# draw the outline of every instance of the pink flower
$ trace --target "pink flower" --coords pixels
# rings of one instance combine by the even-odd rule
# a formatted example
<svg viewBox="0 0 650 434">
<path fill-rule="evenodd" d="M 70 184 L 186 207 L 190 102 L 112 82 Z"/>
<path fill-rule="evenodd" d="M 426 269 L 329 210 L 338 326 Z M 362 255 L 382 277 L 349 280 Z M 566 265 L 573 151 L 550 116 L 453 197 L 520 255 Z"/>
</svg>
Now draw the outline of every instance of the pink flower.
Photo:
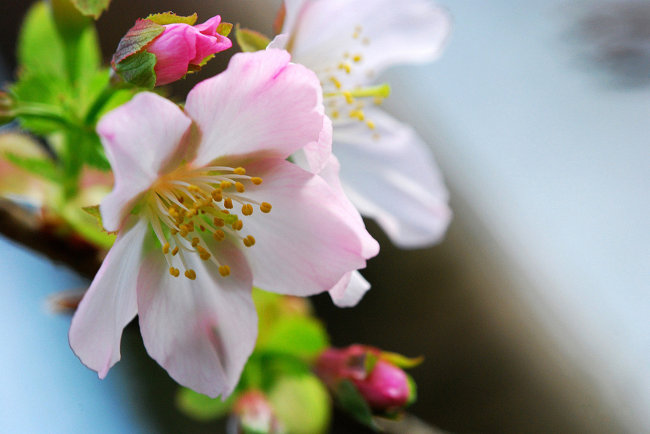
<svg viewBox="0 0 650 434">
<path fill-rule="evenodd" d="M 381 412 L 389 412 L 402 408 L 408 404 L 412 396 L 407 375 L 403 370 L 387 359 L 379 349 L 362 345 L 353 345 L 343 349 L 329 348 L 320 355 L 316 365 L 316 371 L 319 376 L 332 390 L 336 391 L 339 383 L 346 380 L 351 382 L 373 410 Z M 373 363 L 368 363 L 369 358 L 375 359 Z"/>
<path fill-rule="evenodd" d="M 180 23 L 166 25 L 163 33 L 159 36 L 147 47 L 147 51 L 154 54 L 157 60 L 154 69 L 156 76 L 156 86 L 164 85 L 175 81 L 185 76 L 192 65 L 198 67 L 210 56 L 230 48 L 233 44 L 228 38 L 217 33 L 217 29 L 222 18 L 218 15 L 201 24 L 192 26 Z"/>
<path fill-rule="evenodd" d="M 350 271 L 365 266 L 370 237 L 360 223 L 360 217 L 350 215 L 346 200 L 321 178 L 285 160 L 304 145 L 318 141 L 327 127 L 318 79 L 304 67 L 289 63 L 289 53 L 278 50 L 234 55 L 226 72 L 198 84 L 188 96 L 184 112 L 171 102 L 152 93 L 139 93 L 132 101 L 107 114 L 97 126 L 115 175 L 115 188 L 99 206 L 106 230 L 119 231 L 117 239 L 76 312 L 70 331 L 70 345 L 83 363 L 103 377 L 120 358 L 121 331 L 137 313 L 146 350 L 181 384 L 210 396 L 229 395 L 237 384 L 243 365 L 254 348 L 257 332 L 257 317 L 251 297 L 252 285 L 277 293 L 305 296 L 328 290 Z"/>
</svg>

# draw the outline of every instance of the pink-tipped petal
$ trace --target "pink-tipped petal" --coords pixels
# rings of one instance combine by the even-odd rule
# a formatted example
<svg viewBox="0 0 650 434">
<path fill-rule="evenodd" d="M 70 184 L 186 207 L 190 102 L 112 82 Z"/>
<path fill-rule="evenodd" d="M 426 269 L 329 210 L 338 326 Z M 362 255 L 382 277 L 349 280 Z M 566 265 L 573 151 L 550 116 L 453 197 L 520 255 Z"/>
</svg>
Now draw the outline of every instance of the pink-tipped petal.
<svg viewBox="0 0 650 434">
<path fill-rule="evenodd" d="M 156 75 L 156 86 L 160 86 L 171 83 L 183 77 L 187 72 L 190 60 L 195 58 L 197 53 L 195 40 L 198 33 L 192 27 L 185 24 L 171 24 L 165 26 L 164 32 L 147 47 L 147 51 L 156 55 L 156 64 L 154 68 Z"/>
<path fill-rule="evenodd" d="M 401 63 L 426 62 L 433 60 L 440 54 L 450 28 L 450 21 L 447 13 L 429 0 L 404 0 L 396 8 L 394 0 L 313 0 L 305 2 L 297 18 L 297 24 L 293 25 L 287 19 L 283 33 L 287 33 L 291 25 L 291 50 L 294 61 L 305 65 L 319 72 L 328 66 L 335 67 L 344 60 L 344 53 L 361 54 L 361 61 L 353 65 L 352 74 L 362 78 L 370 74 L 376 74 L 388 66 Z"/>
<path fill-rule="evenodd" d="M 145 92 L 138 94 L 129 102 L 106 114 L 100 121 L 97 127 L 97 131 L 101 139 L 115 176 L 115 185 L 113 190 L 102 202 L 100 207 L 104 227 L 110 231 L 116 231 L 120 226 L 124 218 L 132 208 L 134 200 L 156 180 L 168 161 L 184 143 L 182 139 L 191 125 L 191 120 L 174 104 L 168 100 L 153 93 Z"/>
<path fill-rule="evenodd" d="M 329 290 L 348 272 L 366 266 L 361 237 L 356 223 L 342 206 L 338 193 L 329 187 L 324 180 L 284 160 L 266 160 L 246 167 L 250 174 L 264 178 L 260 186 L 246 190 L 247 197 L 258 202 L 268 201 L 272 206 L 271 212 L 265 215 L 257 209 L 252 217 L 244 217 L 243 237 L 250 234 L 256 238 L 256 244 L 245 251 L 252 269 L 255 285 L 268 291 L 286 294 L 304 296 Z"/>
<path fill-rule="evenodd" d="M 290 57 L 287 52 L 279 50 L 268 50 L 252 53 L 242 53 L 234 55 L 226 71 L 200 83 L 189 93 L 185 109 L 198 125 L 203 135 L 193 164 L 198 167 L 206 165 L 219 157 L 230 156 L 241 156 L 254 153 L 268 157 L 284 158 L 311 142 L 319 142 L 324 120 L 320 83 L 314 74 L 302 66 L 289 63 Z"/>
<path fill-rule="evenodd" d="M 352 307 L 358 304 L 365 294 L 371 287 L 370 283 L 357 271 L 355 271 L 345 275 L 337 285 L 329 291 L 330 296 L 337 307 Z"/>
<path fill-rule="evenodd" d="M 84 365 L 97 372 L 100 378 L 104 378 L 109 370 L 120 358 L 120 343 L 123 328 L 134 318 L 137 312 L 136 291 L 136 282 L 142 259 L 144 240 L 149 229 L 146 220 L 133 218 L 120 233 L 74 315 L 69 333 L 69 341 L 72 349 Z"/>
<path fill-rule="evenodd" d="M 179 383 L 194 390 L 212 397 L 229 395 L 237 384 L 244 365 L 253 350 L 257 334 L 257 316 L 251 296 L 251 273 L 240 250 L 225 240 L 213 250 L 219 261 L 230 266 L 231 274 L 226 277 L 220 276 L 214 263 L 201 261 L 196 253 L 185 254 L 186 264 L 196 272 L 196 280 L 192 281 L 182 276 L 175 278 L 169 275 L 167 263 L 159 253 L 147 258 L 138 280 L 138 305 L 140 326 L 145 346 L 149 354 Z"/>
<path fill-rule="evenodd" d="M 335 130 L 334 148 L 341 164 L 341 181 L 348 196 L 363 215 L 374 218 L 382 227 L 397 246 L 407 248 L 425 247 L 439 241 L 444 235 L 451 218 L 451 211 L 448 205 L 448 193 L 439 170 L 428 147 L 411 128 L 377 109 L 366 109 L 366 116 L 375 122 L 377 137 L 373 135 L 363 123 L 351 123 Z"/>
</svg>

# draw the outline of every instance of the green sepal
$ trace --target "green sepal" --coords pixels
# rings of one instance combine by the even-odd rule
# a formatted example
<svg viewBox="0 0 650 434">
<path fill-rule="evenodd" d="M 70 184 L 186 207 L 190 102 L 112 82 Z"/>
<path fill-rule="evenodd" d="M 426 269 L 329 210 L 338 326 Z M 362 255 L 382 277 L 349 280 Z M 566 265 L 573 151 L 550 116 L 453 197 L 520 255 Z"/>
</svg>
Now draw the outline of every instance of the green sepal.
<svg viewBox="0 0 650 434">
<path fill-rule="evenodd" d="M 409 358 L 400 354 L 392 352 L 381 352 L 380 359 L 384 360 L 400 368 L 407 369 L 413 368 L 418 366 L 424 361 L 424 357 L 422 356 L 414 358 Z"/>
<path fill-rule="evenodd" d="M 142 51 L 128 57 L 116 64 L 115 69 L 125 81 L 133 85 L 149 89 L 153 89 L 156 82 L 156 75 L 154 69 L 156 62 L 156 56 L 152 53 Z"/>
<path fill-rule="evenodd" d="M 99 206 L 85 207 L 80 207 L 72 201 L 66 204 L 63 208 L 58 210 L 59 215 L 80 235 L 87 241 L 103 249 L 110 249 L 114 243 L 116 232 L 110 232 L 105 230 L 102 225 L 101 216 L 99 212 Z M 89 215 L 94 218 L 88 218 Z"/>
<path fill-rule="evenodd" d="M 71 0 L 72 2 L 81 13 L 87 16 L 91 16 L 95 19 L 98 19 L 102 12 L 108 8 L 111 0 Z"/>
<path fill-rule="evenodd" d="M 368 404 L 351 381 L 347 380 L 343 380 L 338 383 L 335 391 L 335 395 L 338 402 L 342 409 L 360 423 L 375 431 L 379 431 L 379 427 L 374 423 L 372 410 Z"/>
<path fill-rule="evenodd" d="M 159 25 L 178 24 L 186 24 L 191 26 L 195 24 L 198 18 L 197 13 L 189 16 L 180 16 L 170 11 L 168 12 L 151 14 L 145 18 Z"/>
<path fill-rule="evenodd" d="M 270 39 L 261 33 L 250 29 L 242 29 L 237 23 L 235 30 L 235 36 L 236 40 L 243 52 L 252 52 L 264 50 L 268 45 L 271 42 Z"/>
<path fill-rule="evenodd" d="M 209 421 L 223 417 L 229 413 L 238 394 L 234 393 L 224 401 L 220 398 L 211 398 L 187 388 L 180 388 L 177 393 L 176 398 L 176 405 L 186 415 L 194 419 L 202 421 Z"/>
<path fill-rule="evenodd" d="M 97 219 L 99 225 L 103 228 L 103 224 L 101 215 L 99 205 L 93 205 L 95 206 L 90 206 L 82 207 L 83 212 L 84 211 L 93 217 Z"/>
<path fill-rule="evenodd" d="M 118 65 L 134 55 L 140 52 L 155 39 L 164 32 L 164 27 L 148 19 L 138 19 L 135 24 L 120 41 L 110 64 L 119 72 Z"/>
<path fill-rule="evenodd" d="M 231 32 L 233 27 L 233 23 L 222 22 L 217 26 L 216 33 L 227 38 Z"/>
<path fill-rule="evenodd" d="M 371 352 L 367 352 L 365 357 L 364 364 L 364 368 L 366 375 L 370 375 L 374 369 L 375 366 L 379 359 L 379 356 Z"/>
<path fill-rule="evenodd" d="M 412 376 L 406 373 L 405 373 L 408 381 L 409 393 L 409 397 L 404 407 L 407 407 L 413 404 L 417 401 L 417 385 L 415 381 Z"/>
</svg>

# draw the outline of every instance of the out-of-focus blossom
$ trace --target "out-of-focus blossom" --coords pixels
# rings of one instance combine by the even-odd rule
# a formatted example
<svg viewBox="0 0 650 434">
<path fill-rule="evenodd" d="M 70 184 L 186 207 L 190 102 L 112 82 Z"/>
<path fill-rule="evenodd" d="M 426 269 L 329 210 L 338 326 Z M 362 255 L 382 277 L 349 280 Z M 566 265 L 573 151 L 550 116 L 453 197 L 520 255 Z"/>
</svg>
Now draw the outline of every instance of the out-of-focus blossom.
<svg viewBox="0 0 650 434">
<path fill-rule="evenodd" d="M 197 70 L 217 53 L 230 48 L 233 43 L 226 37 L 231 28 L 229 24 L 225 31 L 220 28 L 221 19 L 218 15 L 199 25 L 192 25 L 196 20 L 196 15 L 189 17 L 179 17 L 169 13 L 154 15 L 136 22 L 121 41 L 112 61 L 113 68 L 127 81 L 140 86 L 151 76 L 152 72 L 150 68 L 138 69 L 147 64 L 146 53 L 156 56 L 152 60 L 156 86 L 168 84 L 180 79 L 190 71 Z M 132 56 L 141 56 L 137 60 Z"/>
<path fill-rule="evenodd" d="M 407 376 L 403 370 L 394 364 L 390 357 L 384 356 L 381 350 L 372 347 L 359 345 L 353 345 L 343 349 L 331 348 L 323 352 L 316 363 L 316 372 L 332 391 L 336 391 L 341 381 L 350 381 L 356 388 L 359 393 L 374 411 L 385 413 L 401 409 L 411 401 L 412 393 Z"/>
<path fill-rule="evenodd" d="M 449 18 L 445 12 L 428 0 L 404 0 L 397 5 L 391 0 L 286 0 L 278 19 L 282 24 L 281 34 L 272 41 L 271 47 L 285 48 L 291 52 L 293 61 L 303 64 L 316 72 L 323 86 L 327 113 L 334 123 L 333 151 L 342 164 L 340 175 L 344 190 L 361 213 L 377 220 L 396 245 L 407 248 L 423 247 L 439 241 L 445 232 L 451 217 L 447 192 L 438 169 L 426 145 L 411 128 L 387 115 L 378 106 L 390 91 L 388 85 L 372 85 L 376 75 L 391 65 L 432 61 L 439 55 L 449 30 Z M 308 147 L 305 151 L 310 168 L 318 173 L 326 162 Z M 356 287 L 355 292 L 363 292 L 364 285 Z"/>
<path fill-rule="evenodd" d="M 245 434 L 249 433 L 270 434 L 281 434 L 285 432 L 280 422 L 275 415 L 271 404 L 263 393 L 257 390 L 250 390 L 238 397 L 233 407 L 233 414 L 234 418 L 231 423 L 229 432 L 233 434 Z"/>
<path fill-rule="evenodd" d="M 331 289 L 346 273 L 365 266 L 364 240 L 371 239 L 359 221 L 349 215 L 346 199 L 319 177 L 285 160 L 308 143 L 317 142 L 329 125 L 325 120 L 319 82 L 313 73 L 302 66 L 289 63 L 289 53 L 278 50 L 234 55 L 226 72 L 198 84 L 188 95 L 184 112 L 169 101 L 152 93 L 139 93 L 133 100 L 106 115 L 97 126 L 115 175 L 115 188 L 99 205 L 105 229 L 120 233 L 72 320 L 70 344 L 83 363 L 103 377 L 120 357 L 119 349 L 122 330 L 137 313 L 146 349 L 179 383 L 210 396 L 229 395 L 237 384 L 243 366 L 253 349 L 257 333 L 257 318 L 251 295 L 252 285 L 277 293 L 305 296 Z"/>
</svg>

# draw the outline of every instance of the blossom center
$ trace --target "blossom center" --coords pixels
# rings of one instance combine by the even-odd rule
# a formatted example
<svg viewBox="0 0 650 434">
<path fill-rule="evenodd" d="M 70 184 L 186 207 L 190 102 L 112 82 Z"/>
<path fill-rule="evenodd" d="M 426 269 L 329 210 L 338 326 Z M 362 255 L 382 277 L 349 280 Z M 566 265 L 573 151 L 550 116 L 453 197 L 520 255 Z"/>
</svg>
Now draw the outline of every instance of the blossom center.
<svg viewBox="0 0 650 434">
<path fill-rule="evenodd" d="M 252 234 L 241 236 L 244 226 L 244 218 L 252 215 L 256 205 L 262 213 L 270 213 L 271 205 L 266 202 L 258 202 L 246 196 L 246 190 L 262 184 L 262 178 L 247 175 L 244 167 L 211 166 L 195 169 L 184 166 L 160 178 L 152 187 L 147 198 L 147 211 L 154 231 L 162 246 L 162 251 L 169 265 L 169 273 L 176 278 L 180 275 L 180 268 L 184 269 L 184 276 L 191 280 L 196 279 L 196 271 L 187 266 L 186 255 L 197 254 L 202 260 L 213 262 L 218 268 L 219 273 L 224 277 L 230 275 L 230 267 L 215 258 L 213 248 L 228 237 L 238 239 L 247 247 L 252 247 L 256 242 Z"/>
</svg>

